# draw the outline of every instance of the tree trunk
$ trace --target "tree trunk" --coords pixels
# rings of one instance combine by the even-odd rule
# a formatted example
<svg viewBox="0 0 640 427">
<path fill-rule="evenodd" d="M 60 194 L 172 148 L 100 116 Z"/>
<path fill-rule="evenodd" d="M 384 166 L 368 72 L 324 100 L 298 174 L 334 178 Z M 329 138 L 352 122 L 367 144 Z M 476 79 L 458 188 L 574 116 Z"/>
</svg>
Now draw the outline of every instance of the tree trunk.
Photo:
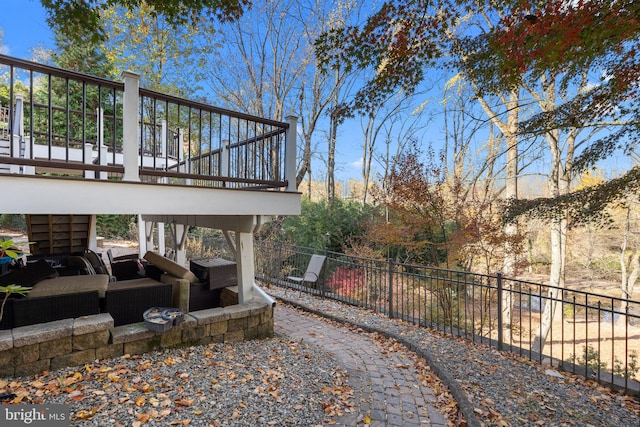
<svg viewBox="0 0 640 427">
<path fill-rule="evenodd" d="M 332 112 L 330 123 L 327 154 L 327 199 L 330 205 L 335 198 L 335 153 L 337 130 L 338 125 L 334 114 Z"/>
<path fill-rule="evenodd" d="M 509 100 L 507 104 L 508 113 L 507 124 L 507 133 L 503 132 L 507 146 L 507 159 L 505 197 L 508 200 L 513 200 L 518 198 L 517 184 L 518 172 L 518 142 L 517 129 L 519 117 L 518 116 L 518 108 L 519 96 L 517 92 L 513 91 L 509 94 Z M 507 277 L 514 277 L 516 273 L 516 251 L 514 245 L 514 241 L 518 232 L 517 223 L 514 222 L 505 224 L 504 229 L 505 239 L 505 254 L 503 264 L 503 274 Z M 510 344 L 511 340 L 512 308 L 513 301 L 512 290 L 512 282 L 507 280 L 503 285 L 502 303 L 503 339 L 505 343 Z"/>
<path fill-rule="evenodd" d="M 562 295 L 565 283 L 567 220 L 568 215 L 564 213 L 559 217 L 551 218 L 550 234 L 551 248 L 551 263 L 549 281 L 549 290 L 542 314 L 540 328 L 532 346 L 532 351 L 542 354 L 543 350 L 554 320 L 558 319 L 562 312 Z M 555 198 L 568 193 L 570 189 L 570 176 L 571 162 L 573 155 L 571 147 L 568 151 L 564 169 L 563 167 L 559 142 L 560 135 L 558 129 L 547 133 L 546 138 L 551 151 L 552 167 L 549 179 L 550 197 Z M 567 146 L 572 147 L 575 140 L 574 135 L 568 135 L 567 140 Z"/>
</svg>

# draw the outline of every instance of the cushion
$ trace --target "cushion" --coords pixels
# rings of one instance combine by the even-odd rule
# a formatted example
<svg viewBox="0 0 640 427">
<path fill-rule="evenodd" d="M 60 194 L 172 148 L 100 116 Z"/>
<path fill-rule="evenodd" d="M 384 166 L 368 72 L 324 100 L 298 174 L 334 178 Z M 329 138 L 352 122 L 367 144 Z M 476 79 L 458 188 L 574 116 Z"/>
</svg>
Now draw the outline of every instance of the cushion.
<svg viewBox="0 0 640 427">
<path fill-rule="evenodd" d="M 108 291 L 122 289 L 139 288 L 159 285 L 161 283 L 152 279 L 148 278 L 138 278 L 140 279 L 135 279 L 112 282 L 108 287 Z"/>
<path fill-rule="evenodd" d="M 7 274 L 0 276 L 0 286 L 5 286 L 15 284 L 27 287 L 31 287 L 42 280 L 57 277 L 59 273 L 53 268 L 52 268 L 46 260 L 42 259 L 35 262 L 28 262 L 26 266 L 22 268 L 11 270 Z"/>
<path fill-rule="evenodd" d="M 191 271 L 169 259 L 158 254 L 150 251 L 149 251 L 144 255 L 144 259 L 171 275 L 175 276 L 175 277 L 189 280 L 189 282 L 198 282 L 197 278 Z"/>
<path fill-rule="evenodd" d="M 34 285 L 33 289 L 27 294 L 27 298 L 32 298 L 46 296 L 68 294 L 90 291 L 98 291 L 100 298 L 104 298 L 109 282 L 109 275 L 80 275 L 76 276 L 64 276 L 43 280 Z"/>
</svg>

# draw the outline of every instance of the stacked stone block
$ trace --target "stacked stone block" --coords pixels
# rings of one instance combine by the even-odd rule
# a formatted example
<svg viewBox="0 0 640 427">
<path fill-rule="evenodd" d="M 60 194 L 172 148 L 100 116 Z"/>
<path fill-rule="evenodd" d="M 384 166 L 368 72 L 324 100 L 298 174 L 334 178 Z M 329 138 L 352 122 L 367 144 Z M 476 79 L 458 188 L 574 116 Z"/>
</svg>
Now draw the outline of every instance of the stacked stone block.
<svg viewBox="0 0 640 427">
<path fill-rule="evenodd" d="M 112 317 L 107 313 L 16 328 L 12 330 L 0 331 L 0 377 L 15 377 L 36 374 L 45 371 L 80 365 L 102 359 L 117 357 L 126 354 L 140 354 L 159 349 L 187 345 L 200 345 L 212 343 L 233 342 L 273 337 L 273 307 L 261 299 L 255 298 L 248 303 L 241 306 L 237 304 L 188 313 L 182 323 L 163 333 L 154 332 L 147 329 L 143 323 L 139 323 L 114 327 Z M 225 302 L 233 303 L 233 290 L 226 294 Z"/>
</svg>

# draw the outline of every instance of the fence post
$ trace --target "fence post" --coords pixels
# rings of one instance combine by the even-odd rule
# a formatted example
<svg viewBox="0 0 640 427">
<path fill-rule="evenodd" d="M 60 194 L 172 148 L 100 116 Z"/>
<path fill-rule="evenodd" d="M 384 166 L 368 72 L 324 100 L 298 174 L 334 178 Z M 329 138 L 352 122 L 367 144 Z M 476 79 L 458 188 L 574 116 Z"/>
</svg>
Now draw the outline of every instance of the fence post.
<svg viewBox="0 0 640 427">
<path fill-rule="evenodd" d="M 498 350 L 503 351 L 503 312 L 502 308 L 503 304 L 502 297 L 503 292 L 502 273 L 498 272 L 496 275 L 497 281 L 497 308 L 498 314 L 497 318 L 498 322 Z"/>
<path fill-rule="evenodd" d="M 388 262 L 388 281 L 389 285 L 388 296 L 388 315 L 390 319 L 394 319 L 393 308 L 393 262 L 389 257 Z"/>
</svg>

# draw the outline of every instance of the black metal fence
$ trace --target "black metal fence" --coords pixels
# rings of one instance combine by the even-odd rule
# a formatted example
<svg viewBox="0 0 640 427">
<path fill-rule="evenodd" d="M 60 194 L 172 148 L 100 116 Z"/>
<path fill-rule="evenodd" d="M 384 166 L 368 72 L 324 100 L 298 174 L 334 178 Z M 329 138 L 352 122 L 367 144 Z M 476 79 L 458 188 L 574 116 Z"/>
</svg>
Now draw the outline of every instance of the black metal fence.
<svg viewBox="0 0 640 427">
<path fill-rule="evenodd" d="M 365 308 L 418 325 L 436 329 L 452 335 L 515 353 L 522 357 L 551 365 L 598 381 L 631 394 L 638 394 L 640 390 L 640 302 L 572 289 L 561 289 L 538 283 L 504 277 L 500 274 L 488 275 L 348 256 L 344 254 L 266 242 L 257 242 L 255 254 L 257 279 Z M 327 256 L 319 282 L 297 284 L 286 277 L 302 277 L 313 253 Z M 545 315 L 552 320 L 543 323 Z"/>
</svg>

